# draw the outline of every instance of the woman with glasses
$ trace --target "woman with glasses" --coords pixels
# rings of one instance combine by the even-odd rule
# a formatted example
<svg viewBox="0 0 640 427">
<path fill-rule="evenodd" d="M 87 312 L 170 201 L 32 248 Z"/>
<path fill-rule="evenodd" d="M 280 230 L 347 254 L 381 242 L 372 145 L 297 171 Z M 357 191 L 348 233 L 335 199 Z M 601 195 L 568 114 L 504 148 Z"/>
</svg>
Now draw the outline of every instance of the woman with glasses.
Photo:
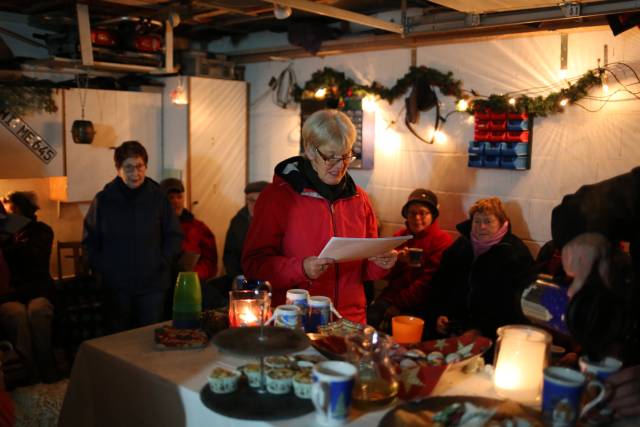
<svg viewBox="0 0 640 427">
<path fill-rule="evenodd" d="M 441 229 L 437 220 L 439 213 L 439 206 L 437 196 L 431 191 L 419 187 L 411 193 L 401 212 L 406 221 L 406 226 L 398 230 L 394 236 L 413 235 L 412 239 L 406 242 L 399 248 L 398 261 L 391 272 L 386 278 L 388 284 L 368 310 L 368 324 L 380 329 L 389 330 L 391 318 L 396 315 L 405 314 L 416 316 L 422 316 L 422 305 L 434 274 L 438 270 L 443 252 L 452 244 L 451 236 Z"/>
<path fill-rule="evenodd" d="M 443 254 L 439 270 L 434 277 L 431 289 L 425 300 L 428 324 L 442 335 L 458 335 L 464 331 L 472 329 L 487 337 L 495 339 L 497 327 L 521 322 L 519 298 L 525 285 L 529 283 L 529 277 L 533 259 L 527 247 L 516 235 L 512 234 L 510 222 L 500 199 L 496 197 L 477 200 L 469 210 L 469 219 L 457 225 L 460 236 Z"/>
<path fill-rule="evenodd" d="M 112 333 L 162 321 L 165 294 L 171 283 L 171 266 L 174 259 L 180 252 L 183 236 L 179 222 L 167 196 L 157 183 L 146 176 L 148 156 L 145 148 L 138 141 L 126 141 L 115 150 L 114 158 L 117 177 L 106 185 L 95 197 L 84 220 L 83 242 L 93 271 L 101 276 L 106 289 L 107 317 L 108 327 Z"/>
<path fill-rule="evenodd" d="M 273 182 L 263 190 L 255 206 L 255 214 L 246 239 L 242 263 L 247 278 L 269 280 L 273 286 L 273 305 L 284 304 L 287 290 L 293 288 L 307 289 L 311 295 L 319 295 L 331 298 L 337 310 L 347 319 L 362 323 L 366 322 L 366 303 L 363 281 L 381 278 L 393 267 L 397 256 L 394 251 L 366 260 L 336 263 L 331 259 L 317 256 L 331 237 L 377 238 L 377 222 L 368 196 L 353 180 L 346 170 L 355 158 L 352 150 L 356 135 L 356 131 L 348 116 L 336 110 L 321 110 L 308 117 L 302 129 L 303 154 L 283 161 L 276 166 Z"/>
</svg>

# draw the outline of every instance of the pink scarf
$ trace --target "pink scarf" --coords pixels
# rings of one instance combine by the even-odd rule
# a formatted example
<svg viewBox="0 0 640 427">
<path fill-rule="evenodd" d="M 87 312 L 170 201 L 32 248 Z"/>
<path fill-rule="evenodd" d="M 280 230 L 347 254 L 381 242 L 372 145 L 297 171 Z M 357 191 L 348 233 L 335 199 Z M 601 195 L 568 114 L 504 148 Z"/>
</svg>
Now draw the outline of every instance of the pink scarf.
<svg viewBox="0 0 640 427">
<path fill-rule="evenodd" d="M 477 236 L 471 233 L 471 239 L 474 255 L 474 259 L 488 251 L 491 247 L 500 242 L 507 232 L 509 226 L 509 222 L 505 221 L 501 227 L 491 239 L 487 240 L 479 240 Z"/>
</svg>

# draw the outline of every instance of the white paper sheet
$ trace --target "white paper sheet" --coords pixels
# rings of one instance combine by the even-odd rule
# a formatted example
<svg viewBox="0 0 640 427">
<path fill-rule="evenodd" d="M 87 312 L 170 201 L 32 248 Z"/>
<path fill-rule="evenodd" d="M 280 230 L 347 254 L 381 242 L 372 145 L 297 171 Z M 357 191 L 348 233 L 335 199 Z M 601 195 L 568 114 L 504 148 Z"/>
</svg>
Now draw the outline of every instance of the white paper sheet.
<svg viewBox="0 0 640 427">
<path fill-rule="evenodd" d="M 364 259 L 382 254 L 395 248 L 414 236 L 409 235 L 404 236 L 379 238 L 356 238 L 332 237 L 327 243 L 321 252 L 317 257 L 324 258 L 332 258 L 339 262 L 341 262 Z"/>
</svg>

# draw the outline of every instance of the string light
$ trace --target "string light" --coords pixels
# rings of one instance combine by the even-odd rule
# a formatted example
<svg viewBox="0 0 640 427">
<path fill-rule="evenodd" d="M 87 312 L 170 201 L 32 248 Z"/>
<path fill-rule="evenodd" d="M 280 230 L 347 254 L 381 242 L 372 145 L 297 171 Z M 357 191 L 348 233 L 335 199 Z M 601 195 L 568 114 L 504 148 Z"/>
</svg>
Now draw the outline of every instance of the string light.
<svg viewBox="0 0 640 427">
<path fill-rule="evenodd" d="M 562 98 L 564 99 L 561 99 L 559 103 L 561 107 L 562 105 L 563 107 L 567 105 L 569 101 L 567 98 Z"/>
<path fill-rule="evenodd" d="M 433 139 L 434 141 L 439 144 L 444 144 L 447 140 L 448 139 L 446 134 L 441 130 L 437 130 L 434 132 Z"/>
<path fill-rule="evenodd" d="M 467 110 L 469 106 L 468 102 L 464 99 L 460 99 L 457 103 L 456 106 L 456 110 L 460 112 L 465 111 Z"/>
<path fill-rule="evenodd" d="M 375 96 L 373 95 L 366 95 L 362 100 L 362 109 L 367 112 L 375 112 L 377 107 L 377 101 Z"/>
<path fill-rule="evenodd" d="M 326 97 L 327 89 L 323 87 L 322 87 L 315 92 L 314 97 L 318 99 L 324 99 L 325 95 Z"/>
<path fill-rule="evenodd" d="M 188 99 L 187 94 L 182 84 L 182 77 L 180 76 L 178 80 L 178 84 L 176 88 L 171 92 L 170 97 L 172 104 L 180 106 L 188 104 Z"/>
<path fill-rule="evenodd" d="M 515 106 L 516 104 L 516 99 L 512 97 L 512 98 L 509 99 L 508 102 L 510 105 Z"/>
<path fill-rule="evenodd" d="M 605 72 L 603 72 L 601 77 L 602 87 L 602 91 L 604 96 L 608 96 L 609 95 L 609 91 L 608 80 L 607 76 Z"/>
</svg>

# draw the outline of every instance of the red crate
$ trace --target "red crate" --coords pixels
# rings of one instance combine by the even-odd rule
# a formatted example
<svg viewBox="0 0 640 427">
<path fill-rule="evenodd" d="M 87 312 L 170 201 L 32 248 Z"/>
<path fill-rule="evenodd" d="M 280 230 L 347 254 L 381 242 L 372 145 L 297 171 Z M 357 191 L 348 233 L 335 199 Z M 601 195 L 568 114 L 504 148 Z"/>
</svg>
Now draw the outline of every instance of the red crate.
<svg viewBox="0 0 640 427">
<path fill-rule="evenodd" d="M 527 131 L 512 131 L 510 132 L 506 132 L 506 136 L 505 140 L 511 142 L 528 142 L 529 140 L 529 132 Z"/>
<path fill-rule="evenodd" d="M 490 130 L 490 123 L 492 122 L 485 120 L 476 120 L 475 123 L 475 131 L 485 131 Z"/>
<path fill-rule="evenodd" d="M 487 131 L 478 131 L 474 132 L 474 140 L 477 141 L 486 141 L 490 140 L 491 132 Z"/>
<path fill-rule="evenodd" d="M 502 131 L 506 130 L 506 124 L 507 124 L 506 120 L 491 120 L 489 123 L 489 129 L 495 131 L 495 130 Z"/>
<path fill-rule="evenodd" d="M 492 112 L 490 113 L 491 117 L 491 120 L 506 120 L 507 118 L 507 114 L 505 113 L 500 113 Z"/>
<path fill-rule="evenodd" d="M 492 133 L 491 131 L 489 136 L 488 141 L 494 142 L 498 142 L 505 141 L 505 136 L 506 132 L 502 131 L 503 132 L 497 131 L 493 131 Z"/>
</svg>

